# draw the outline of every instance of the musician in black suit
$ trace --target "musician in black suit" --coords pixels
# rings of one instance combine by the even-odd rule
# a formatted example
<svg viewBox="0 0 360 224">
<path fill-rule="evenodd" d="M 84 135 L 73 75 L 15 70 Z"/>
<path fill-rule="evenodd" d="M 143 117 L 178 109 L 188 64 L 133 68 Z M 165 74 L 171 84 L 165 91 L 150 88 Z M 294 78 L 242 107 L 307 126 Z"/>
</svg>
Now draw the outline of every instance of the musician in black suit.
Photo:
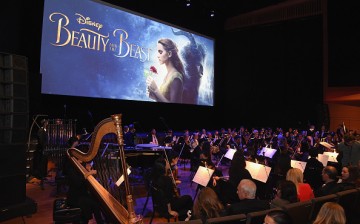
<svg viewBox="0 0 360 224">
<path fill-rule="evenodd" d="M 147 138 L 147 143 L 158 145 L 160 145 L 158 136 L 155 128 L 154 127 L 148 135 L 147 134 L 146 140 Z"/>
<path fill-rule="evenodd" d="M 136 135 L 135 131 L 136 131 L 133 124 L 128 125 L 130 126 L 124 126 L 124 141 L 125 147 L 135 147 L 135 143 Z"/>
<path fill-rule="evenodd" d="M 34 176 L 39 179 L 40 179 L 40 185 L 41 189 L 44 189 L 44 180 L 47 175 L 47 167 L 48 159 L 45 153 L 45 150 L 48 143 L 48 131 L 47 133 L 48 120 L 44 119 L 42 120 L 41 121 L 41 126 L 38 131 L 37 134 L 37 140 L 38 142 L 36 150 L 34 153 L 33 168 Z"/>
<path fill-rule="evenodd" d="M 237 187 L 237 191 L 240 202 L 235 203 L 230 205 L 227 210 L 229 215 L 242 214 L 246 214 L 252 212 L 265 210 L 270 209 L 270 205 L 268 201 L 256 199 L 256 189 L 257 189 L 256 185 L 252 180 L 248 179 L 242 179 Z"/>
</svg>

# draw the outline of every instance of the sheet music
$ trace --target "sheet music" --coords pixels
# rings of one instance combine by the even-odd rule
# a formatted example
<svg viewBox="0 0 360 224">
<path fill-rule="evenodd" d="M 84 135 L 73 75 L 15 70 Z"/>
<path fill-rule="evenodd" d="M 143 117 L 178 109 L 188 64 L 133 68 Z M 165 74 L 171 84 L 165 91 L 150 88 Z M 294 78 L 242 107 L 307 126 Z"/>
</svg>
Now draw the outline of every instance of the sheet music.
<svg viewBox="0 0 360 224">
<path fill-rule="evenodd" d="M 291 160 L 291 167 L 293 168 L 297 168 L 301 170 L 303 173 L 306 167 L 307 162 L 299 161 L 295 160 Z"/>
<path fill-rule="evenodd" d="M 124 175 L 120 175 L 122 176 L 117 180 L 115 184 L 118 186 L 119 186 L 123 183 L 124 179 Z M 128 176 L 131 172 L 130 168 L 129 167 L 127 170 Z"/>
<path fill-rule="evenodd" d="M 260 181 L 264 183 L 266 183 L 268 179 L 269 175 L 271 171 L 271 167 L 266 166 L 262 164 L 255 163 L 247 161 L 246 162 L 246 168 L 250 173 L 253 179 L 259 180 Z"/>
<path fill-rule="evenodd" d="M 319 161 L 323 164 L 324 167 L 327 166 L 328 160 L 329 160 L 329 156 L 324 154 L 318 154 L 317 159 Z"/>
<path fill-rule="evenodd" d="M 335 146 L 330 144 L 326 142 L 320 142 L 321 145 L 329 149 L 331 149 L 335 147 Z"/>
<path fill-rule="evenodd" d="M 225 157 L 231 160 L 233 159 L 234 153 L 238 150 L 230 148 L 229 148 L 226 153 L 224 157 Z"/>
<path fill-rule="evenodd" d="M 259 151 L 258 155 L 260 156 L 264 156 L 270 158 L 272 158 L 276 152 L 277 150 L 275 149 L 264 147 Z"/>
<path fill-rule="evenodd" d="M 214 171 L 214 170 L 201 166 L 200 165 L 192 181 L 205 187 L 207 186 Z"/>
<path fill-rule="evenodd" d="M 336 158 L 337 158 L 338 154 L 339 153 L 333 152 L 325 152 L 322 154 L 330 156 L 329 157 L 328 161 L 329 161 L 337 163 L 338 162 Z"/>
</svg>

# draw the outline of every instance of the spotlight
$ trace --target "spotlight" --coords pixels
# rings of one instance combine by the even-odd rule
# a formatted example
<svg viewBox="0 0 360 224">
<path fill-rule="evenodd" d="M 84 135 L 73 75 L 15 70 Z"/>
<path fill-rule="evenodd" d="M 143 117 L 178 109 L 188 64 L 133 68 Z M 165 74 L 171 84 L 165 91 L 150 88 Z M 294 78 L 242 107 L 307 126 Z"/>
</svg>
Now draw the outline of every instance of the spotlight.
<svg viewBox="0 0 360 224">
<path fill-rule="evenodd" d="M 191 6 L 191 0 L 186 0 L 186 6 L 189 7 Z"/>
<path fill-rule="evenodd" d="M 215 12 L 216 11 L 212 10 L 210 12 L 210 17 L 214 17 L 215 16 Z"/>
</svg>

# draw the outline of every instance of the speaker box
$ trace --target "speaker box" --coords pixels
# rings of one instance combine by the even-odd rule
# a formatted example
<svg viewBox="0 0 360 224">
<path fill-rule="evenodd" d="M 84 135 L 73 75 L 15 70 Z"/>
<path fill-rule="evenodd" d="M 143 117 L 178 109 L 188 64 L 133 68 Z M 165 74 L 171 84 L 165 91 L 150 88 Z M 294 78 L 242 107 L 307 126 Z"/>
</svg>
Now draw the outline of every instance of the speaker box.
<svg viewBox="0 0 360 224">
<path fill-rule="evenodd" d="M 0 192 L 0 207 L 10 206 L 16 204 L 20 203 L 25 201 L 26 197 L 26 178 L 25 174 L 21 174 L 17 175 L 13 175 L 0 177 L 0 184 L 2 189 Z"/>
</svg>

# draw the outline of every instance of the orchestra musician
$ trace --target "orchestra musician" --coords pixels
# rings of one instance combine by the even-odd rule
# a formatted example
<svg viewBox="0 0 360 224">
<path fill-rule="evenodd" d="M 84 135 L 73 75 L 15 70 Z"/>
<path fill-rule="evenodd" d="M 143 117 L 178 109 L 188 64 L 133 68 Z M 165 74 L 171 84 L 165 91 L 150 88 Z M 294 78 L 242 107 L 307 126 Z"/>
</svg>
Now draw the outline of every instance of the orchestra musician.
<svg viewBox="0 0 360 224">
<path fill-rule="evenodd" d="M 225 204 L 227 200 L 226 199 L 223 192 L 227 191 L 227 186 L 225 182 L 227 182 L 227 180 L 223 175 L 222 171 L 215 166 L 211 159 L 211 157 L 208 151 L 204 151 L 200 153 L 200 157 L 199 166 L 202 166 L 208 169 L 214 170 L 207 185 L 207 187 L 209 187 L 213 189 L 219 198 L 222 203 Z M 204 187 L 198 184 L 197 191 L 201 190 Z"/>
<path fill-rule="evenodd" d="M 163 193 L 163 198 L 161 208 L 162 212 L 166 213 L 167 211 L 171 215 L 177 217 L 181 221 L 185 220 L 187 216 L 187 211 L 192 209 L 193 203 L 191 195 L 181 195 L 177 189 L 176 183 L 174 183 L 174 179 L 168 175 L 167 171 L 170 167 L 168 162 L 163 158 L 156 160 L 153 169 L 152 182 L 154 187 Z"/>
<path fill-rule="evenodd" d="M 177 137 L 175 142 L 174 143 L 173 149 L 179 154 L 179 158 L 184 164 L 185 166 L 186 160 L 190 160 L 191 156 L 191 138 L 188 132 L 184 132 L 184 135 L 182 136 Z"/>
<path fill-rule="evenodd" d="M 252 137 L 248 140 L 247 147 L 247 154 L 252 158 L 250 159 L 255 159 L 256 155 L 257 155 L 257 151 L 261 148 L 265 146 L 264 141 L 264 139 L 259 137 L 259 133 L 258 130 L 254 129 L 252 133 Z"/>
<path fill-rule="evenodd" d="M 173 133 L 172 129 L 168 129 L 168 131 L 167 131 L 165 136 L 164 141 L 165 146 L 169 147 L 173 147 L 177 139 L 177 138 Z"/>
</svg>

